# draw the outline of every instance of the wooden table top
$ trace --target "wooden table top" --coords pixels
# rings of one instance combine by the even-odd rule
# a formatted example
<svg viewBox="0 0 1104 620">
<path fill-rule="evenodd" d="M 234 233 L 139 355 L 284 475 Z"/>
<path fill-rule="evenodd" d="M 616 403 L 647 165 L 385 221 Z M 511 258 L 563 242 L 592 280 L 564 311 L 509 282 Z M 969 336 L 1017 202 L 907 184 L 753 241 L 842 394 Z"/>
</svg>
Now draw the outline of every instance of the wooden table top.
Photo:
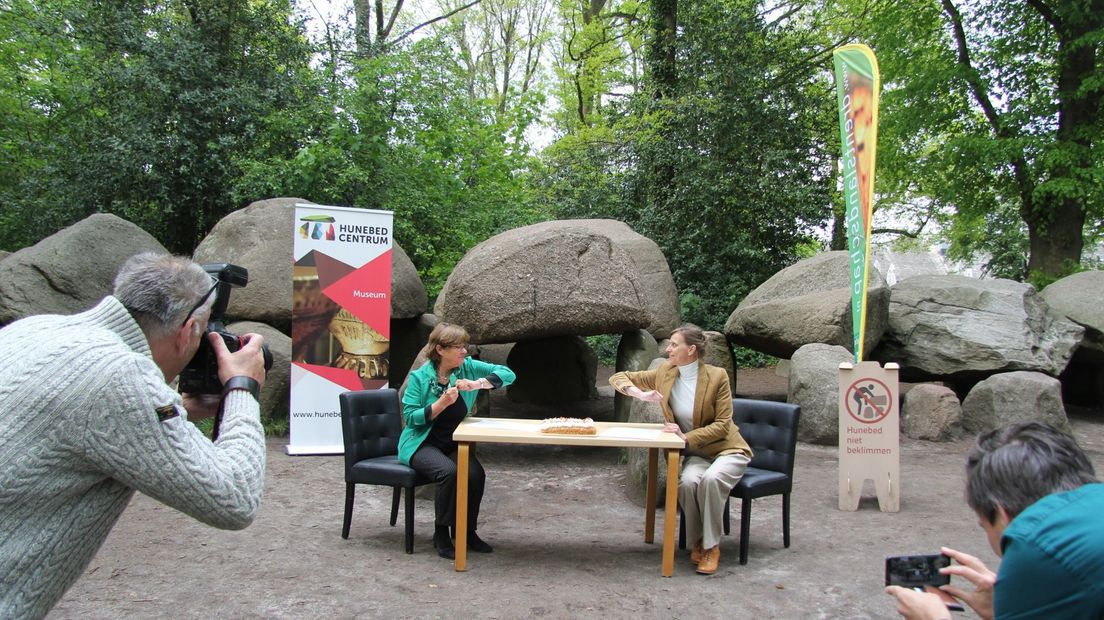
<svg viewBox="0 0 1104 620">
<path fill-rule="evenodd" d="M 540 433 L 541 420 L 502 418 L 485 418 L 471 417 L 464 420 L 452 435 L 455 442 L 475 442 L 586 446 L 605 447 L 628 447 L 681 449 L 685 447 L 685 442 L 673 433 L 664 432 L 662 424 L 602 422 L 595 422 L 597 433 L 593 435 Z"/>
</svg>

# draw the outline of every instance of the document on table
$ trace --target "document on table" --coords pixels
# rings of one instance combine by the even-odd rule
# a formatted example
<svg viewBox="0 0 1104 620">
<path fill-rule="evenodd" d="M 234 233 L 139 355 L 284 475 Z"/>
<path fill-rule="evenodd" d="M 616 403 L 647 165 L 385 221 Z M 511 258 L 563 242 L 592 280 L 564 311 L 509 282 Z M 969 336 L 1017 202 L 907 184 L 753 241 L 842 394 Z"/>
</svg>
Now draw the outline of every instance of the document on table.
<svg viewBox="0 0 1104 620">
<path fill-rule="evenodd" d="M 475 422 L 471 422 L 466 426 L 482 429 L 495 429 L 515 431 L 529 431 L 540 430 L 535 425 L 499 420 L 486 419 Z"/>
<path fill-rule="evenodd" d="M 611 427 L 602 431 L 599 436 L 608 438 L 650 440 L 658 438 L 662 434 L 662 430 L 630 427 Z"/>
</svg>

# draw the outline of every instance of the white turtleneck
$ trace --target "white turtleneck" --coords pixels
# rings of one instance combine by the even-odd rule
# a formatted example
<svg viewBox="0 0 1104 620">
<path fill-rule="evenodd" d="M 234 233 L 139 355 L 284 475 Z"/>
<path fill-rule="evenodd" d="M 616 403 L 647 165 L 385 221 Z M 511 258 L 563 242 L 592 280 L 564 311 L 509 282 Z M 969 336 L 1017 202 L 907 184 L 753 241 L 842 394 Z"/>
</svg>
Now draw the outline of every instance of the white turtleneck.
<svg viewBox="0 0 1104 620">
<path fill-rule="evenodd" d="M 676 422 L 685 434 L 693 429 L 693 414 L 698 373 L 698 362 L 696 361 L 678 367 L 679 375 L 673 386 L 669 401 Z"/>
</svg>

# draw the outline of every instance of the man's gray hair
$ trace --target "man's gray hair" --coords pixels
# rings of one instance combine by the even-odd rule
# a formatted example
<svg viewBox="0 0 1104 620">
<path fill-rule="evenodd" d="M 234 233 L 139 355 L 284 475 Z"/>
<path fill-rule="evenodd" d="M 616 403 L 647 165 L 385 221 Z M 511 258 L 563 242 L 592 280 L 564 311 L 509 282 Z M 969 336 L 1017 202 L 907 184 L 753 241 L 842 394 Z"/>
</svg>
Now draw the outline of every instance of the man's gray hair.
<svg viewBox="0 0 1104 620">
<path fill-rule="evenodd" d="M 213 280 L 201 266 L 188 258 L 152 252 L 145 252 L 130 257 L 121 267 L 114 281 L 114 295 L 128 310 L 148 336 L 157 337 L 171 333 L 180 328 L 187 319 L 187 313 L 206 295 L 211 291 Z M 215 295 L 211 294 L 192 314 L 199 321 L 209 315 Z"/>
<path fill-rule="evenodd" d="M 967 458 L 966 471 L 966 499 L 972 510 L 991 524 L 995 522 L 998 506 L 1004 508 L 1011 520 L 1036 501 L 1053 493 L 1072 490 L 1097 481 L 1092 464 L 1073 438 L 1051 426 L 1035 422 L 1028 422 L 1001 427 L 980 436 Z"/>
</svg>

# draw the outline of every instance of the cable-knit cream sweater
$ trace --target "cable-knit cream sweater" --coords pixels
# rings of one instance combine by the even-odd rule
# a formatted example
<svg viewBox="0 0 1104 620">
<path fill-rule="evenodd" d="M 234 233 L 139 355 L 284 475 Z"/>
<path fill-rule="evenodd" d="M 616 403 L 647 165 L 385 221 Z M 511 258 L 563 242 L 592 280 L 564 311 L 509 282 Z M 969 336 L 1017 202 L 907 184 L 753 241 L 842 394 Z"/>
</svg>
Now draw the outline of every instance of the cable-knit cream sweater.
<svg viewBox="0 0 1104 620">
<path fill-rule="evenodd" d="M 43 617 L 87 567 L 136 489 L 213 527 L 236 530 L 249 525 L 258 510 L 264 480 L 265 446 L 257 402 L 247 391 L 235 390 L 227 395 L 219 439 L 213 443 L 187 421 L 180 395 L 165 383 L 162 371 L 154 363 L 146 337 L 127 310 L 111 296 L 90 310 L 73 316 L 42 315 L 20 320 L 0 330 L 0 618 Z"/>
</svg>

